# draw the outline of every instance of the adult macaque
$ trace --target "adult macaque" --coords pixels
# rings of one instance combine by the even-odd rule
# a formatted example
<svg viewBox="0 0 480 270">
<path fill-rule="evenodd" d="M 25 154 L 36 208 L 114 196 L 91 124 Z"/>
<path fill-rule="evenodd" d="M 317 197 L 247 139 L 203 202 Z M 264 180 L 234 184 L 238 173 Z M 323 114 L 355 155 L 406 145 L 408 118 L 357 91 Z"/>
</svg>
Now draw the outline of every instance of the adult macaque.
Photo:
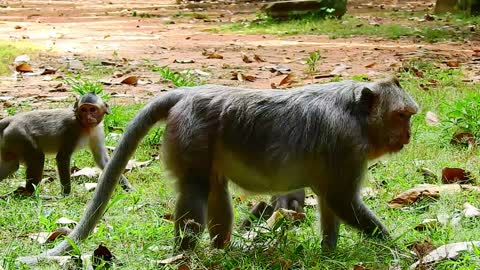
<svg viewBox="0 0 480 270">
<path fill-rule="evenodd" d="M 20 161 L 26 165 L 26 187 L 16 190 L 24 194 L 32 194 L 36 186 L 41 181 L 44 167 L 45 154 L 56 154 L 56 161 L 63 194 L 67 195 L 71 192 L 70 171 L 70 163 L 72 154 L 77 150 L 88 145 L 98 166 L 103 170 L 109 159 L 104 143 L 103 118 L 105 114 L 109 114 L 109 105 L 92 92 L 81 97 L 75 104 L 73 109 L 64 109 L 42 110 L 20 113 L 16 115 L 7 117 L 0 121 L 0 181 L 19 169 Z M 126 178 L 122 176 L 121 183 L 125 190 L 132 189 Z"/>
<path fill-rule="evenodd" d="M 255 90 L 209 85 L 174 90 L 160 95 L 143 108 L 129 124 L 112 157 L 103 172 L 93 198 L 80 222 L 69 236 L 76 242 L 87 237 L 103 214 L 118 179 L 141 140 L 157 121 L 166 120 L 164 147 L 166 164 L 177 180 L 179 193 L 175 213 L 175 225 L 176 243 L 181 250 L 195 247 L 197 236 L 208 226 L 214 247 L 221 248 L 229 242 L 232 228 L 232 208 L 227 184 L 229 180 L 251 192 L 280 194 L 307 187 L 318 195 L 323 235 L 322 248 L 333 249 L 336 245 L 340 220 L 370 235 L 388 237 L 387 229 L 360 199 L 359 190 L 369 159 L 401 150 L 410 140 L 410 119 L 418 110 L 418 105 L 401 87 L 396 78 L 372 82 L 347 81 L 310 85 L 288 90 Z M 70 248 L 70 243 L 65 241 L 42 255 L 58 255 Z"/>
</svg>

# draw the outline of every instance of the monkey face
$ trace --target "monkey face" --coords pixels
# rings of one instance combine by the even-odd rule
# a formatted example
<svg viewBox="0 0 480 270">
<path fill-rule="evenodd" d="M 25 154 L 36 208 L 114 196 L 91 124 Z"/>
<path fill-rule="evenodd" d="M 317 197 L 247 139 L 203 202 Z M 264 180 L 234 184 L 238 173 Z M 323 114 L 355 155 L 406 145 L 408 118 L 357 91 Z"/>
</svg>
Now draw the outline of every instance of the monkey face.
<svg viewBox="0 0 480 270">
<path fill-rule="evenodd" d="M 101 108 L 95 104 L 90 104 L 86 103 L 78 107 L 76 112 L 77 116 L 82 126 L 85 127 L 91 128 L 97 126 L 103 119 L 104 113 L 105 115 L 105 110 Z"/>
</svg>

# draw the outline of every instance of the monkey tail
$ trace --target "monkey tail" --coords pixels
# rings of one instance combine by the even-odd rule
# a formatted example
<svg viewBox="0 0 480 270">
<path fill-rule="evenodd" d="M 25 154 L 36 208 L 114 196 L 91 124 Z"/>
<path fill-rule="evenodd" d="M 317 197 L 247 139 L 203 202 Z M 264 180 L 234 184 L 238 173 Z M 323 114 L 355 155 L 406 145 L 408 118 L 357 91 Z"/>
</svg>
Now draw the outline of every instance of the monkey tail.
<svg viewBox="0 0 480 270">
<path fill-rule="evenodd" d="M 103 215 L 109 201 L 116 185 L 119 181 L 119 177 L 123 173 L 128 161 L 135 151 L 140 141 L 157 122 L 166 119 L 170 110 L 183 96 L 183 92 L 179 90 L 175 90 L 161 95 L 153 100 L 136 115 L 130 122 L 124 134 L 118 144 L 110 160 L 104 169 L 100 177 L 93 197 L 89 204 L 82 218 L 68 237 L 76 243 L 86 238 Z M 53 248 L 37 256 L 18 257 L 16 260 L 30 265 L 36 264 L 46 257 L 51 256 L 59 256 L 72 248 L 71 244 L 66 239 Z"/>
</svg>

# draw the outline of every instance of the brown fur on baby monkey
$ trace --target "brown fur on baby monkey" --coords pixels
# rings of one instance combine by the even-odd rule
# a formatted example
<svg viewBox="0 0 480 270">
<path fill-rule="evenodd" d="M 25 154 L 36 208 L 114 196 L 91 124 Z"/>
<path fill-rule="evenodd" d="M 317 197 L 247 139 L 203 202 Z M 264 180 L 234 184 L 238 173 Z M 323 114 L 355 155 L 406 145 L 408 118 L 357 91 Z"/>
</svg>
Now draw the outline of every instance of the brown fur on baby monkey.
<svg viewBox="0 0 480 270">
<path fill-rule="evenodd" d="M 229 242 L 233 226 L 233 213 L 228 186 L 228 180 L 248 191 L 259 193 L 284 194 L 297 190 L 303 200 L 303 188 L 309 187 L 318 197 L 323 239 L 322 248 L 332 249 L 336 246 L 340 221 L 345 223 L 369 235 L 388 236 L 387 229 L 371 210 L 361 200 L 359 192 L 369 159 L 401 150 L 410 140 L 411 134 L 410 125 L 411 117 L 418 112 L 418 105 L 400 85 L 397 79 L 391 78 L 372 82 L 345 81 L 322 84 L 314 84 L 287 90 L 234 88 L 216 85 L 206 85 L 189 88 L 181 88 L 161 94 L 146 105 L 131 121 L 120 141 L 114 154 L 101 176 L 93 198 L 79 223 L 69 237 L 77 242 L 87 237 L 102 216 L 113 192 L 113 187 L 142 139 L 158 121 L 166 121 L 163 146 L 166 165 L 176 179 L 178 190 L 175 214 L 175 234 L 177 246 L 181 249 L 190 249 L 194 247 L 201 232 L 207 228 L 215 246 L 221 248 Z M 69 242 L 65 241 L 45 254 L 58 255 L 70 248 Z M 295 196 L 287 197 L 285 202 L 298 201 Z"/>
<path fill-rule="evenodd" d="M 103 169 L 108 161 L 109 157 L 104 143 L 103 116 L 110 113 L 109 106 L 98 96 L 93 93 L 87 93 L 75 102 L 73 109 L 63 109 L 41 110 L 20 113 L 16 115 L 7 117 L 0 121 L 0 180 L 4 179 L 17 170 L 21 161 L 26 167 L 26 186 L 17 190 L 23 194 L 32 194 L 35 186 L 39 184 L 42 178 L 45 158 L 45 154 L 56 154 L 56 161 L 63 194 L 67 195 L 71 192 L 70 173 L 70 163 L 72 154 L 77 150 L 87 145 L 94 156 L 97 166 Z M 122 175 L 121 182 L 124 189 L 130 190 L 131 186 Z"/>
</svg>

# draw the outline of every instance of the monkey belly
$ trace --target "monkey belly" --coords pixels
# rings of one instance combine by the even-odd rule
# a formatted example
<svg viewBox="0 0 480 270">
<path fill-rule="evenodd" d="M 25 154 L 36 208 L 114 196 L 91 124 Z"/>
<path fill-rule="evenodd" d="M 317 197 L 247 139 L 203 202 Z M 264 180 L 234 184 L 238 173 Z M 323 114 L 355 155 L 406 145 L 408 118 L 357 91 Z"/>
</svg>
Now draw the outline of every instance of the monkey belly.
<svg viewBox="0 0 480 270">
<path fill-rule="evenodd" d="M 305 168 L 294 164 L 285 166 L 280 165 L 275 168 L 272 166 L 267 167 L 257 166 L 252 166 L 238 157 L 224 151 L 220 158 L 221 162 L 221 167 L 225 176 L 240 187 L 248 191 L 258 193 L 282 193 L 310 186 L 310 184 L 305 176 Z"/>
</svg>

